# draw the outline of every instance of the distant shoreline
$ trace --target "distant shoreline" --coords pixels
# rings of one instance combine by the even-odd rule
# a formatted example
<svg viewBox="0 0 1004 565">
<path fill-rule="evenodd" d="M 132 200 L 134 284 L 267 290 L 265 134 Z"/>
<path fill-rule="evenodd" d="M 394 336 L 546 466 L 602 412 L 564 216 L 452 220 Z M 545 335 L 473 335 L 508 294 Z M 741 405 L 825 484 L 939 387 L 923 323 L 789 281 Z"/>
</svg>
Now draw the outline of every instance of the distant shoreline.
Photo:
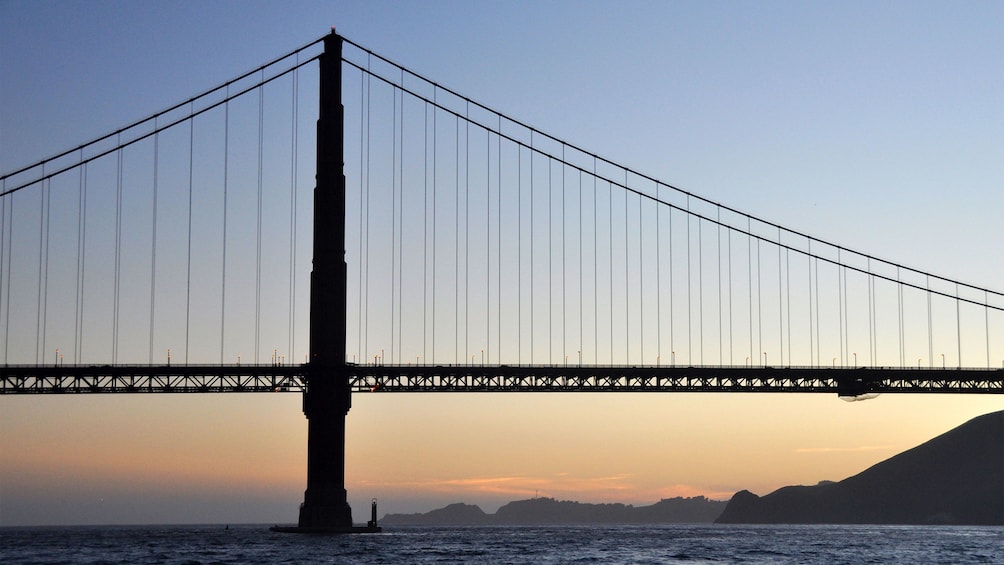
<svg viewBox="0 0 1004 565">
<path fill-rule="evenodd" d="M 683 523 L 713 523 L 725 509 L 727 502 L 711 500 L 701 496 L 690 498 L 680 497 L 665 499 L 649 506 L 638 506 L 615 503 L 583 503 L 544 497 L 515 501 L 502 506 L 493 514 L 485 513 L 479 506 L 462 503 L 456 503 L 424 513 L 402 514 L 386 514 L 379 523 L 387 525 L 539 525 L 578 524 L 660 524 Z"/>
</svg>

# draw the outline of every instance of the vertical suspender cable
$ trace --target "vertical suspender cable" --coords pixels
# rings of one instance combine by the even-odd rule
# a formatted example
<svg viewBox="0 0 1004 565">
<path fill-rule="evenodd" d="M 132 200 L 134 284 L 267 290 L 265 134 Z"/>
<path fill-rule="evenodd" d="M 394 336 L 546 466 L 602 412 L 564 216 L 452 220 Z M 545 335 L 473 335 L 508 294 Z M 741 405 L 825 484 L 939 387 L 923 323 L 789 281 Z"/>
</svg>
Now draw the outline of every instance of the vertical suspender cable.
<svg viewBox="0 0 1004 565">
<path fill-rule="evenodd" d="M 391 152 L 391 361 L 399 360 L 400 353 L 395 357 L 396 345 L 400 348 L 401 344 L 397 342 L 396 311 L 398 296 L 398 279 L 396 271 L 398 264 L 398 129 L 398 89 L 392 85 L 392 89 Z"/>
<path fill-rule="evenodd" d="M 848 270 L 846 266 L 842 266 L 843 301 L 844 334 L 843 339 L 845 346 L 845 363 L 851 362 L 851 354 L 849 336 L 849 328 L 850 322 L 848 314 L 849 300 L 848 295 L 847 272 Z"/>
<path fill-rule="evenodd" d="M 353 361 L 361 364 L 366 362 L 366 358 L 363 352 L 362 325 L 363 321 L 362 303 L 363 289 L 363 209 L 364 189 L 367 171 L 365 166 L 366 152 L 366 89 L 368 82 L 368 74 L 366 70 L 360 69 L 359 128 L 359 173 L 357 230 L 358 240 L 357 270 L 358 292 L 355 305 L 356 311 L 356 351 L 353 355 Z"/>
<path fill-rule="evenodd" d="M 437 119 L 438 109 L 436 101 L 438 87 L 434 84 L 432 112 L 432 276 L 432 291 L 431 298 L 432 302 L 430 362 L 435 362 L 436 352 L 436 291 L 437 267 L 436 253 L 437 249 L 437 177 L 438 173 L 437 164 L 438 149 L 437 144 L 438 136 Z"/>
<path fill-rule="evenodd" d="M 905 336 L 903 310 L 903 285 L 901 284 L 900 269 L 897 265 L 897 275 L 898 307 L 899 340 L 900 358 L 900 365 L 905 367 Z"/>
<path fill-rule="evenodd" d="M 730 228 L 727 232 L 728 235 L 727 244 L 728 278 L 729 306 L 729 351 L 730 357 L 729 366 L 734 365 L 734 337 L 733 314 L 733 296 L 732 273 L 732 262 L 731 258 L 732 240 L 732 236 L 733 230 Z"/>
<path fill-rule="evenodd" d="M 43 283 L 44 247 L 45 219 L 45 195 L 47 183 L 44 174 L 44 163 L 42 169 L 43 176 L 40 184 L 41 188 L 39 192 L 39 221 L 38 254 L 38 265 L 36 289 L 36 310 L 35 314 L 36 328 L 35 361 L 36 365 L 40 363 L 40 355 L 43 309 L 42 303 Z"/>
<path fill-rule="evenodd" d="M 597 222 L 599 203 L 596 193 L 596 156 L 592 156 L 592 280 L 592 351 L 593 363 L 599 365 L 599 246 L 598 239 L 599 229 Z"/>
<path fill-rule="evenodd" d="M 582 200 L 583 196 L 582 185 L 582 171 L 580 167 L 579 171 L 578 194 L 578 204 L 579 208 L 578 219 L 579 242 L 578 243 L 579 252 L 578 265 L 579 283 L 578 287 L 579 299 L 579 324 L 578 357 L 577 364 L 581 366 L 584 333 L 583 326 L 583 297 L 584 293 L 583 284 L 583 250 L 582 227 L 583 220 L 582 211 Z"/>
<path fill-rule="evenodd" d="M 4 325 L 3 358 L 5 363 L 9 361 L 7 346 L 10 344 L 10 258 L 14 251 L 14 195 L 9 195 L 10 208 L 5 210 L 10 220 L 6 221 L 7 227 L 7 237 L 5 241 L 7 245 L 7 284 L 4 290 Z"/>
<path fill-rule="evenodd" d="M 762 331 L 763 318 L 762 313 L 762 299 L 761 252 L 762 242 L 758 237 L 757 242 L 757 320 L 758 330 L 757 334 L 758 346 L 757 354 L 758 358 L 762 357 L 761 353 L 763 352 Z"/>
<path fill-rule="evenodd" d="M 227 216 L 228 192 L 229 130 L 229 85 L 226 94 L 226 101 L 224 105 L 224 131 L 223 210 L 222 235 L 222 258 L 221 281 L 221 314 L 220 337 L 220 364 L 224 363 L 225 341 L 226 272 L 227 262 Z"/>
<path fill-rule="evenodd" d="M 501 365 L 502 359 L 502 316 L 503 312 L 502 301 L 502 185 L 502 121 L 501 114 L 499 114 L 498 125 L 498 150 L 497 169 L 498 173 L 497 194 L 497 244 L 498 248 L 497 259 L 498 264 L 496 273 L 497 279 L 497 308 L 498 312 L 497 319 L 497 331 L 498 345 L 496 349 L 498 361 Z"/>
<path fill-rule="evenodd" d="M 871 348 L 870 357 L 870 362 L 872 366 L 878 365 L 877 330 L 877 309 L 875 293 L 875 276 L 869 275 L 869 288 L 871 305 L 870 326 L 870 344 Z M 871 273 L 870 262 L 869 263 L 869 273 Z"/>
<path fill-rule="evenodd" d="M 455 244 L 454 309 L 455 314 L 454 327 L 455 340 L 454 341 L 454 363 L 459 365 L 460 359 L 459 334 L 459 274 L 460 252 L 460 235 L 459 231 L 460 219 L 459 207 L 460 202 L 459 155 L 460 117 L 455 114 L 455 226 L 454 236 Z"/>
<path fill-rule="evenodd" d="M 360 168 L 358 232 L 359 234 L 358 281 L 359 294 L 357 308 L 357 359 L 359 363 L 365 363 L 367 359 L 363 349 L 363 318 L 362 299 L 364 290 L 363 275 L 364 250 L 363 241 L 364 195 L 368 172 L 366 165 L 367 149 L 367 106 L 368 102 L 367 95 L 367 87 L 370 83 L 368 71 L 360 70 L 360 129 L 359 144 Z"/>
<path fill-rule="evenodd" d="M 193 187 L 194 149 L 194 117 L 191 117 L 193 106 L 190 106 L 190 112 L 189 124 L 190 128 L 189 137 L 189 170 L 188 189 L 187 232 L 187 255 L 186 278 L 186 305 L 185 328 L 185 364 L 189 364 L 191 296 L 191 267 L 192 243 Z"/>
<path fill-rule="evenodd" d="M 609 330 L 610 344 L 610 363 L 614 364 L 614 312 L 613 295 L 614 297 L 613 284 L 613 210 L 612 203 L 613 183 L 608 180 L 608 232 L 609 240 L 608 249 L 609 257 L 608 261 L 609 271 L 609 308 L 610 312 L 609 321 L 610 326 Z"/>
<path fill-rule="evenodd" d="M 517 188 L 516 192 L 517 204 L 517 281 L 516 285 L 517 293 L 517 322 L 516 327 L 517 361 L 518 365 L 522 363 L 522 306 L 522 235 L 523 231 L 522 224 L 522 144 L 516 144 L 517 156 Z"/>
<path fill-rule="evenodd" d="M 718 361 L 719 365 L 724 365 L 723 348 L 723 318 L 724 314 L 722 304 L 722 267 L 721 238 L 721 228 L 722 228 L 720 216 L 721 210 L 721 206 L 716 206 L 716 212 L 717 234 L 716 240 L 717 252 L 717 261 L 718 287 L 717 291 L 718 297 L 718 325 L 719 333 L 718 337 L 719 349 L 719 356 Z"/>
<path fill-rule="evenodd" d="M 818 351 L 816 351 L 816 357 L 813 356 L 814 348 L 814 332 L 813 299 L 813 259 L 811 249 L 812 242 L 811 238 L 807 238 L 807 255 L 808 271 L 807 275 L 808 289 L 809 334 L 810 356 L 810 365 L 814 365 L 813 360 L 818 358 Z"/>
<path fill-rule="evenodd" d="M 424 126 L 423 141 L 423 212 L 423 322 L 422 326 L 423 340 L 423 359 L 428 363 L 430 359 L 428 352 L 427 345 L 429 331 L 427 319 L 428 315 L 428 210 L 429 203 L 428 192 L 428 163 L 429 159 L 428 148 L 428 120 L 429 106 L 427 101 L 423 107 Z"/>
<path fill-rule="evenodd" d="M 2 297 L 8 285 L 5 278 L 8 272 L 6 268 L 6 249 L 8 240 L 6 231 L 7 227 L 7 203 L 8 197 L 5 195 L 0 197 L 0 297 Z M 5 178 L 0 181 L 0 193 L 4 192 L 6 187 L 6 180 Z M 5 349 L 9 338 L 4 330 L 3 337 L 3 341 Z M 0 303 L 0 317 L 6 313 L 6 307 Z M 7 364 L 6 354 L 2 363 Z"/>
<path fill-rule="evenodd" d="M 7 246 L 8 241 L 7 232 L 7 204 L 8 196 L 0 196 L 0 297 L 2 297 L 10 284 L 5 280 L 8 273 L 6 266 Z M 6 188 L 6 180 L 5 178 L 0 181 L 0 193 L 4 192 Z M 6 330 L 4 330 L 3 337 L 4 350 L 6 351 L 6 345 L 9 340 Z M 0 315 L 6 315 L 6 306 L 0 303 Z M 3 363 L 7 364 L 6 354 L 4 352 Z"/>
<path fill-rule="evenodd" d="M 751 218 L 748 214 L 747 217 L 748 258 L 748 279 L 749 301 L 749 332 L 750 348 L 748 360 L 751 364 L 755 359 L 753 355 L 753 297 L 752 274 L 752 241 Z"/>
<path fill-rule="evenodd" d="M 486 332 L 482 357 L 482 365 L 484 361 L 484 355 L 487 350 L 489 360 L 491 353 L 490 349 L 491 309 L 491 131 L 486 126 L 485 130 L 486 136 L 486 176 L 485 209 L 486 213 L 485 220 L 486 248 L 485 258 L 486 272 L 484 288 L 485 288 L 485 309 L 486 315 L 485 324 Z"/>
<path fill-rule="evenodd" d="M 469 253 L 470 243 L 470 122 L 469 113 L 470 101 L 467 100 L 465 110 L 465 238 L 465 336 L 464 359 L 470 350 L 469 345 L 470 308 L 469 299 L 470 265 Z"/>
<path fill-rule="evenodd" d="M 986 332 L 987 340 L 987 368 L 990 368 L 990 293 L 985 290 L 983 292 L 983 321 Z"/>
<path fill-rule="evenodd" d="M 44 357 L 46 349 L 47 328 L 48 324 L 49 302 L 49 236 L 52 229 L 51 217 L 52 213 L 52 180 L 45 181 L 45 279 L 43 283 L 44 287 L 42 290 L 42 356 Z"/>
<path fill-rule="evenodd" d="M 4 310 L 5 324 L 4 333 L 5 337 L 4 344 L 4 362 L 9 363 L 8 350 L 9 343 L 10 299 L 11 258 L 13 251 L 13 229 L 14 195 L 12 194 L 5 198 L 5 203 L 4 210 L 9 219 L 4 222 L 7 226 L 8 234 L 6 240 L 6 267 L 5 271 L 7 280 L 7 284 L 4 288 L 5 293 L 4 302 L 5 303 Z M 9 198 L 10 203 L 9 210 L 6 203 Z"/>
<path fill-rule="evenodd" d="M 926 294 L 927 302 L 928 335 L 929 353 L 929 366 L 933 368 L 933 361 L 934 357 L 933 348 L 933 328 L 932 305 L 932 294 L 930 290 L 930 275 L 926 275 L 926 282 L 927 290 Z"/>
<path fill-rule="evenodd" d="M 295 343 L 296 281 L 297 231 L 296 227 L 297 213 L 297 207 L 298 137 L 298 76 L 299 54 L 296 55 L 297 68 L 293 70 L 291 78 L 292 87 L 291 118 L 291 164 L 290 197 L 290 243 L 289 286 L 290 290 L 288 316 L 288 356 L 290 360 L 295 359 Z"/>
<path fill-rule="evenodd" d="M 627 190 L 628 184 L 628 172 L 625 168 L 624 197 L 624 234 L 625 232 L 624 247 L 625 283 L 624 289 L 625 301 L 625 350 L 626 354 L 625 363 L 630 364 L 630 307 L 629 260 L 630 256 L 629 251 L 629 226 L 628 209 L 629 191 Z"/>
<path fill-rule="evenodd" d="M 836 267 L 837 271 L 838 287 L 838 311 L 840 354 L 841 366 L 845 365 L 844 319 L 844 300 L 842 270 L 841 250 L 838 246 L 837 251 L 837 263 Z"/>
<path fill-rule="evenodd" d="M 43 359 L 47 348 L 47 315 L 49 254 L 51 223 L 51 179 L 45 180 L 45 248 L 44 252 L 45 262 L 44 270 L 43 291 L 41 337 L 41 348 Z"/>
<path fill-rule="evenodd" d="M 259 364 L 261 303 L 261 258 L 262 236 L 262 202 L 263 190 L 262 181 L 263 159 L 263 96 L 264 86 L 258 86 L 258 134 L 257 179 L 256 240 L 256 268 L 255 291 L 255 321 L 254 344 L 253 350 L 255 363 Z M 262 80 L 264 80 L 264 71 L 262 71 Z"/>
<path fill-rule="evenodd" d="M 687 290 L 688 298 L 687 305 L 688 321 L 687 325 L 688 335 L 688 364 L 693 365 L 692 344 L 693 344 L 692 335 L 692 287 L 691 256 L 691 226 L 690 197 L 688 193 L 686 202 L 687 210 L 687 236 L 686 240 L 687 248 Z"/>
<path fill-rule="evenodd" d="M 638 225 L 639 239 L 639 247 L 638 245 L 639 259 L 638 269 L 639 275 L 639 318 L 640 330 L 639 334 L 640 338 L 640 364 L 646 364 L 644 353 L 645 336 L 644 333 L 645 326 L 644 289 L 644 268 L 643 255 L 644 251 L 643 218 L 643 200 L 640 193 L 638 197 L 639 209 L 639 221 Z"/>
<path fill-rule="evenodd" d="M 987 339 L 987 368 L 990 368 L 990 293 L 985 290 L 983 292 L 983 322 L 985 327 Z"/>
<path fill-rule="evenodd" d="M 360 203 L 365 205 L 364 216 L 359 220 L 365 223 L 362 242 L 364 248 L 360 255 L 361 266 L 364 279 L 361 287 L 362 297 L 362 356 L 359 361 L 369 360 L 368 340 L 369 334 L 369 314 L 368 310 L 369 286 L 369 266 L 370 258 L 369 254 L 370 204 L 371 160 L 371 112 L 372 98 L 371 75 L 367 70 L 366 81 L 366 102 L 365 106 L 366 118 L 366 161 L 365 166 L 366 176 L 363 188 L 365 193 Z M 368 69 L 370 58 L 368 54 L 367 65 Z"/>
<path fill-rule="evenodd" d="M 671 205 L 669 209 L 668 227 L 669 237 L 669 274 L 669 314 L 670 322 L 669 326 L 670 340 L 671 365 L 675 365 L 675 350 L 674 327 L 675 323 L 674 312 L 674 272 L 673 249 L 674 245 L 673 216 L 674 209 Z"/>
<path fill-rule="evenodd" d="M 819 262 L 818 258 L 814 259 L 815 291 L 816 296 L 815 309 L 815 330 L 816 344 L 817 364 L 822 362 L 821 354 L 820 339 L 820 318 L 819 311 L 821 299 L 819 291 L 819 271 L 818 273 Z"/>
<path fill-rule="evenodd" d="M 784 295 L 782 275 L 782 252 L 781 248 L 782 238 L 781 228 L 778 226 L 778 274 L 779 296 L 779 340 L 780 352 L 779 363 L 783 363 L 784 357 Z"/>
<path fill-rule="evenodd" d="M 876 281 L 873 276 L 871 280 L 872 298 L 873 307 L 872 312 L 872 365 L 878 365 L 879 361 L 878 353 L 877 316 L 877 306 L 875 294 L 875 285 Z"/>
<path fill-rule="evenodd" d="M 485 364 L 486 353 L 490 359 L 491 309 L 491 300 L 492 294 L 491 287 L 492 281 L 491 268 L 492 264 L 491 257 L 491 174 L 491 129 L 485 125 L 486 143 L 485 190 L 485 223 L 484 227 L 486 239 L 485 244 L 484 264 L 486 268 L 484 282 L 484 310 L 486 314 L 484 322 L 486 331 L 480 354 L 481 365 Z"/>
<path fill-rule="evenodd" d="M 112 363 L 118 363 L 118 356 L 120 312 L 121 276 L 121 250 L 122 232 L 123 164 L 123 149 L 117 149 L 116 194 L 115 250 L 114 270 L 113 313 Z M 121 143 L 119 133 L 119 145 Z"/>
<path fill-rule="evenodd" d="M 405 73 L 401 68 L 400 79 L 402 90 L 400 98 L 400 110 L 401 114 L 400 125 L 400 136 L 399 182 L 399 191 L 398 196 L 399 200 L 398 229 L 398 238 L 397 247 L 399 251 L 398 256 L 397 280 L 398 335 L 398 360 L 400 364 L 403 347 L 403 243 L 403 219 L 406 209 L 404 205 L 404 171 L 405 145 L 404 141 L 405 129 L 405 94 L 404 89 Z"/>
<path fill-rule="evenodd" d="M 871 272 L 871 258 L 868 257 L 866 263 L 868 275 L 867 277 L 868 289 L 868 306 L 869 328 L 869 364 L 873 366 L 877 363 L 875 362 L 874 337 L 875 324 L 874 299 L 874 278 Z"/>
<path fill-rule="evenodd" d="M 7 197 L 3 195 L 0 199 L 0 296 L 3 296 L 4 291 L 9 283 L 7 281 L 7 266 L 6 262 L 7 254 Z M 0 181 L 0 192 L 4 192 L 7 187 L 7 178 Z M 0 317 L 7 311 L 6 305 L 0 303 Z M 3 336 L 3 340 L 6 349 L 6 344 L 10 339 L 5 329 Z M 77 271 L 79 274 L 80 261 L 78 257 L 77 262 Z M 79 289 L 77 292 L 77 304 L 79 310 Z M 73 341 L 75 355 L 76 340 L 75 335 Z M 3 360 L 5 365 L 7 362 L 7 358 L 5 353 Z M 79 238 L 77 241 L 77 250 L 79 253 Z M 78 274 L 77 281 L 81 280 Z"/>
<path fill-rule="evenodd" d="M 392 175 L 391 192 L 391 225 L 392 229 L 391 246 L 391 277 L 390 323 L 391 335 L 390 343 L 391 361 L 395 360 L 396 331 L 395 322 L 396 289 L 397 281 L 395 270 L 398 250 L 396 245 L 397 241 L 397 225 L 396 220 L 397 210 L 397 108 L 398 88 L 392 87 L 392 154 L 391 171 Z"/>
<path fill-rule="evenodd" d="M 792 352 L 791 345 L 791 305 L 790 260 L 790 249 L 785 249 L 785 286 L 786 292 L 785 297 L 786 301 L 787 323 L 788 360 L 788 365 L 791 366 L 791 356 Z"/>
<path fill-rule="evenodd" d="M 155 320 L 156 275 L 157 220 L 159 163 L 159 133 L 155 133 L 154 138 L 153 188 L 152 195 L 152 218 L 151 231 L 152 235 L 151 248 L 151 277 L 149 347 L 148 353 L 149 357 L 149 363 L 153 364 L 153 355 Z M 157 127 L 155 118 L 155 128 Z"/>
<path fill-rule="evenodd" d="M 547 207 L 548 213 L 547 219 L 548 235 L 547 261 L 548 263 L 548 363 L 554 363 L 553 350 L 553 255 L 553 208 L 552 199 L 553 195 L 552 184 L 552 165 L 553 159 L 548 155 L 548 203 Z"/>
<path fill-rule="evenodd" d="M 841 257 L 841 250 L 838 246 L 838 261 L 837 266 L 838 288 L 838 302 L 839 306 L 838 317 L 840 321 L 840 341 L 841 345 L 840 352 L 842 365 L 846 365 L 847 357 L 849 357 L 849 344 L 846 339 L 846 326 L 848 322 L 846 315 L 846 280 L 845 271 Z"/>
<path fill-rule="evenodd" d="M 662 205 L 659 199 L 659 184 L 655 183 L 655 193 L 656 234 L 655 240 L 656 244 L 656 307 L 657 351 L 657 365 L 661 365 L 661 343 L 661 296 L 662 292 L 661 281 L 661 253 L 660 214 Z"/>
<path fill-rule="evenodd" d="M 566 261 L 566 196 L 565 175 L 566 171 L 565 158 L 565 145 L 562 143 L 561 178 L 561 222 L 562 226 L 561 241 L 562 251 L 561 255 L 562 265 L 561 273 L 562 303 L 561 309 L 562 317 L 562 352 L 563 360 L 567 363 L 567 337 L 566 333 L 567 325 L 567 315 L 566 284 L 567 280 Z"/>
<path fill-rule="evenodd" d="M 703 355 L 704 351 L 703 312 L 703 220 L 699 215 L 697 224 L 698 228 L 698 268 L 699 306 L 698 310 L 699 316 L 699 360 L 702 365 L 704 364 L 704 359 Z"/>
<path fill-rule="evenodd" d="M 562 285 L 562 353 L 564 362 L 567 364 L 567 277 L 566 259 L 567 251 L 566 236 L 567 232 L 566 227 L 566 214 L 567 202 L 566 177 L 565 144 L 562 144 L 561 179 L 561 212 L 562 234 L 562 276 L 561 281 Z"/>
<path fill-rule="evenodd" d="M 958 355 L 958 368 L 962 368 L 961 341 L 961 316 L 960 312 L 961 302 L 959 299 L 959 285 L 956 281 L 955 285 L 956 295 L 957 325 L 957 333 Z"/>
</svg>

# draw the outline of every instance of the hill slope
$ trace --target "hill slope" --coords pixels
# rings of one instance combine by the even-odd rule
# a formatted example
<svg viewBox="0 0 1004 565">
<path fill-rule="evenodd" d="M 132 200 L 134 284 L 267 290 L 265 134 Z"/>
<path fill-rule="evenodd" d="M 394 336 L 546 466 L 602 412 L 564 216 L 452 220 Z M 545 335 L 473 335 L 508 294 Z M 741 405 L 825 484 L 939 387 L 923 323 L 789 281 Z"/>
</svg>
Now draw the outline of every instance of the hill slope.
<svg viewBox="0 0 1004 565">
<path fill-rule="evenodd" d="M 550 498 L 538 498 L 511 502 L 499 508 L 495 514 L 485 514 L 479 507 L 465 504 L 455 504 L 423 514 L 388 514 L 380 522 L 384 524 L 403 525 L 455 525 L 478 524 L 507 525 L 657 523 L 710 523 L 724 510 L 725 502 L 700 497 L 664 499 L 653 505 L 637 507 L 621 504 L 598 504 L 561 501 Z"/>
<path fill-rule="evenodd" d="M 1004 410 L 978 417 L 921 445 L 879 463 L 857 475 L 836 483 L 784 487 L 762 498 L 744 490 L 736 494 L 718 519 L 718 523 L 873 523 L 896 524 L 1004 524 Z"/>
</svg>

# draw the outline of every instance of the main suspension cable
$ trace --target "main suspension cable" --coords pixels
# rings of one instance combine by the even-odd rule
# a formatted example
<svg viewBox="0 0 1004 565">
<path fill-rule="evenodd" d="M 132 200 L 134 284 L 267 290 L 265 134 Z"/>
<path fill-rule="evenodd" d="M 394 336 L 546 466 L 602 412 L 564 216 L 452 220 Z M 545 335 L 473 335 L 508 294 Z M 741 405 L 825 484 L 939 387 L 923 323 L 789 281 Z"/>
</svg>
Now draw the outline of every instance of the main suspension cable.
<svg viewBox="0 0 1004 565">
<path fill-rule="evenodd" d="M 842 247 L 732 208 L 689 192 L 673 185 L 635 171 L 585 150 L 580 147 L 538 130 L 505 114 L 470 99 L 363 47 L 346 38 L 342 39 L 366 53 L 368 57 L 376 57 L 393 66 L 445 92 L 495 115 L 499 115 L 530 132 L 532 139 L 533 134 L 541 135 L 563 146 L 568 147 L 638 176 L 642 179 L 649 180 L 687 197 L 692 198 L 743 217 L 747 218 L 748 223 L 754 220 L 763 225 L 772 228 L 780 228 L 787 233 L 823 244 L 865 258 L 871 258 L 881 263 L 894 267 L 899 267 L 921 275 L 929 275 L 934 278 L 978 291 L 1004 297 L 1004 293 L 965 283 L 902 265 L 892 261 L 880 259 L 867 254 Z M 413 96 L 430 104 L 435 102 L 413 90 L 408 89 L 380 75 L 374 75 L 378 79 Z M 610 179 L 604 179 L 626 190 L 674 208 L 670 202 L 656 199 L 652 195 L 635 190 Z M 559 158 L 536 148 L 530 147 L 515 137 L 496 132 L 503 138 L 517 144 L 529 147 L 533 151 L 538 151 L 552 159 Z M 459 117 L 459 113 L 445 106 L 436 104 L 438 108 Z M 493 131 L 491 126 L 475 121 L 474 126 Z M 362 67 L 347 59 L 342 59 L 348 64 L 362 69 Z M 982 306 L 984 303 L 963 298 L 962 300 Z M 740 230 L 736 226 L 726 225 L 727 229 Z M 801 253 L 805 251 L 787 246 L 783 246 Z M 716 221 L 711 218 L 701 216 L 704 221 Z M 750 236 L 759 239 L 765 238 L 746 232 Z M 776 245 L 781 245 L 779 241 L 765 240 Z M 937 292 L 935 293 L 948 297 L 953 295 Z M 858 271 L 862 270 L 852 266 L 847 267 Z M 825 257 L 819 257 L 826 261 L 833 262 Z M 568 163 L 571 167 L 581 168 Z"/>
</svg>

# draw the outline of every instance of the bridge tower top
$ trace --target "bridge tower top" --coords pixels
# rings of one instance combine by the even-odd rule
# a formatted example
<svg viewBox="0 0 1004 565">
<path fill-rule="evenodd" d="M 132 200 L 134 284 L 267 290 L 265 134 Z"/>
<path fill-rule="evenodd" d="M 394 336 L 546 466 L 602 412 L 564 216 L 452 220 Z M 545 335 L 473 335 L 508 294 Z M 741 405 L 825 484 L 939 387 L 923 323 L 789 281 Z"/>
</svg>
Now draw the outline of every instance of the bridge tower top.
<svg viewBox="0 0 1004 565">
<path fill-rule="evenodd" d="M 311 278 L 310 317 L 310 363 L 322 367 L 337 367 L 345 365 L 346 323 L 345 203 L 344 146 L 343 136 L 344 120 L 341 99 L 341 69 L 342 39 L 333 30 L 324 40 L 324 52 L 320 59 L 320 94 L 316 152 L 316 183 L 314 191 L 313 252 L 313 268 Z"/>
</svg>

